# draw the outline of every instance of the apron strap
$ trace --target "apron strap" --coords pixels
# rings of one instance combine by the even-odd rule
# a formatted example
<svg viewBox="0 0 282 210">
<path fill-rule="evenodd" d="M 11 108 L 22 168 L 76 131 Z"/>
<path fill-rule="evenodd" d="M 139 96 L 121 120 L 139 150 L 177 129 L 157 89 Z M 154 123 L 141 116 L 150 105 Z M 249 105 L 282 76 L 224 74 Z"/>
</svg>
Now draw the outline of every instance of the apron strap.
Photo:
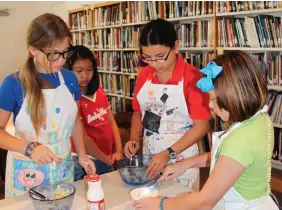
<svg viewBox="0 0 282 210">
<path fill-rule="evenodd" d="M 60 85 L 65 85 L 65 82 L 63 77 L 61 71 L 59 71 L 58 74 L 60 82 Z"/>
</svg>

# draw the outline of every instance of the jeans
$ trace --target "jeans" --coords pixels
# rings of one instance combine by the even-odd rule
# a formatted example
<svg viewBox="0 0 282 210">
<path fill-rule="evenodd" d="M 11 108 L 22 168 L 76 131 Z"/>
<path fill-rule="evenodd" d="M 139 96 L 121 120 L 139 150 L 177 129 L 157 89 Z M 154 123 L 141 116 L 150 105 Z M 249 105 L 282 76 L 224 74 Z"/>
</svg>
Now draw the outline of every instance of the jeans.
<svg viewBox="0 0 282 210">
<path fill-rule="evenodd" d="M 83 167 L 82 168 L 78 162 L 78 158 L 77 156 L 73 156 L 72 158 L 74 163 L 74 181 L 82 180 L 87 174 Z M 91 159 L 94 163 L 96 167 L 96 174 L 100 175 L 114 171 L 112 166 L 109 166 L 102 162 L 98 160 L 95 160 L 91 158 Z"/>
</svg>

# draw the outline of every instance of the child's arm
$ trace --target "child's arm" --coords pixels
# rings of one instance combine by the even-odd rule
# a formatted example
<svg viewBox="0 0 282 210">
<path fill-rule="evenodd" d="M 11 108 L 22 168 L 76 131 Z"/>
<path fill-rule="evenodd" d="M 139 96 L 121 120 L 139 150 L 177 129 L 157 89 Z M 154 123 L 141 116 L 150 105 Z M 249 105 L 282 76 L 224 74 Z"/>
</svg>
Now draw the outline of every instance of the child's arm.
<svg viewBox="0 0 282 210">
<path fill-rule="evenodd" d="M 95 173 L 96 171 L 95 165 L 93 163 L 90 159 L 86 154 L 85 146 L 83 136 L 84 138 L 84 127 L 80 119 L 80 112 L 79 109 L 76 117 L 74 126 L 72 132 L 72 137 L 75 148 L 75 150 L 78 156 L 78 160 L 80 165 L 85 169 L 87 173 Z"/>
<path fill-rule="evenodd" d="M 106 156 L 93 140 L 86 134 L 85 129 L 84 132 L 84 140 L 86 151 L 86 153 L 108 165 L 112 165 L 110 157 Z"/>
<path fill-rule="evenodd" d="M 185 193 L 178 197 L 168 199 L 164 201 L 164 206 L 163 206 L 165 210 L 175 210 L 173 209 L 182 210 L 193 210 L 212 209 L 218 202 L 236 182 L 242 174 L 245 169 L 241 164 L 230 158 L 225 156 L 220 156 L 216 164 L 214 169 L 211 174 L 203 188 L 200 192 L 191 193 L 189 194 Z M 149 198 L 147 199 L 143 199 L 136 202 L 136 208 L 141 209 L 140 207 L 146 206 L 147 209 L 159 209 L 160 198 Z"/>
<path fill-rule="evenodd" d="M 117 160 L 118 160 L 122 159 L 123 155 L 121 139 L 118 127 L 114 118 L 112 111 L 109 108 L 107 112 L 107 117 L 111 126 L 113 132 L 115 147 L 115 152 L 112 156 L 112 164 Z"/>
<path fill-rule="evenodd" d="M 210 162 L 211 154 L 210 152 L 202 155 L 196 156 L 191 157 L 184 160 L 175 164 L 166 167 L 166 168 L 162 176 L 159 180 L 169 180 L 180 176 L 184 174 L 185 171 L 191 168 L 199 168 L 206 167 L 210 166 Z"/>
</svg>

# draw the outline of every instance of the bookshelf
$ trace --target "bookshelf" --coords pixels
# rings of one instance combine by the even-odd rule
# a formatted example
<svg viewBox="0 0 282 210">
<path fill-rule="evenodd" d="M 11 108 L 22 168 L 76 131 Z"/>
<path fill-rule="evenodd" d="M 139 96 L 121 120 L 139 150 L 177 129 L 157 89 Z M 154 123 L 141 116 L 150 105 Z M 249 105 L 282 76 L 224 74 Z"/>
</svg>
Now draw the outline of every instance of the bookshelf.
<svg viewBox="0 0 282 210">
<path fill-rule="evenodd" d="M 100 82 L 103 86 L 115 111 L 124 111 L 131 103 L 136 76 L 138 75 L 137 63 L 139 50 L 138 41 L 140 28 L 151 19 L 162 18 L 168 20 L 174 25 L 181 43 L 180 53 L 186 61 L 199 68 L 204 66 L 217 55 L 229 50 L 242 50 L 250 53 L 259 65 L 270 66 L 267 68 L 261 67 L 268 75 L 268 90 L 273 91 L 282 91 L 282 19 L 282 1 L 276 1 L 164 1 L 116 1 L 90 5 L 69 11 L 69 24 L 73 37 L 73 45 L 82 44 L 90 48 L 96 57 L 100 74 Z M 281 169 L 282 163 L 278 161 L 273 161 L 273 167 Z M 282 123 L 274 123 L 275 128 L 282 129 Z M 118 84 L 111 84 L 114 80 Z M 276 70 L 275 66 L 281 66 Z"/>
</svg>

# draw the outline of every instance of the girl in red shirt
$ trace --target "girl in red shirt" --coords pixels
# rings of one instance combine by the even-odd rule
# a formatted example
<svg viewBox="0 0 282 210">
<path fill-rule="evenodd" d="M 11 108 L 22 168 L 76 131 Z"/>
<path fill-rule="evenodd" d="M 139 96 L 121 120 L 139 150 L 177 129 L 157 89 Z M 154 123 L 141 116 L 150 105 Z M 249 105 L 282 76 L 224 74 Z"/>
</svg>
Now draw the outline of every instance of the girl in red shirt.
<svg viewBox="0 0 282 210">
<path fill-rule="evenodd" d="M 163 170 L 167 164 L 174 163 L 195 155 L 199 153 L 197 142 L 200 138 L 204 136 L 208 130 L 208 120 L 210 116 L 208 105 L 209 98 L 207 94 L 201 92 L 196 86 L 196 82 L 201 78 L 201 74 L 197 68 L 185 62 L 179 54 L 179 41 L 177 38 L 176 32 L 172 24 L 161 19 L 151 21 L 145 25 L 140 34 L 140 38 L 139 42 L 141 49 L 142 61 L 148 64 L 138 75 L 134 92 L 133 105 L 134 114 L 132 120 L 130 141 L 125 146 L 124 152 L 128 158 L 140 148 L 139 137 L 144 128 L 143 149 L 143 154 L 152 158 L 147 173 L 150 177 L 155 176 L 158 172 Z M 188 169 L 184 175 L 178 178 L 179 182 L 197 190 L 198 188 L 199 173 L 198 169 Z M 132 147 L 134 142 L 136 142 L 136 146 Z"/>
<path fill-rule="evenodd" d="M 99 78 L 95 59 L 91 51 L 86 47 L 78 44 L 75 48 L 74 54 L 68 61 L 69 69 L 74 72 L 77 77 L 82 96 L 79 100 L 79 109 L 85 130 L 84 139 L 87 153 L 94 162 L 97 169 L 97 174 L 101 174 L 113 171 L 112 165 L 116 160 L 120 160 L 123 155 L 119 131 L 116 123 L 107 97 L 103 89 L 99 85 Z M 81 180 L 86 174 L 79 164 L 75 164 L 75 180 Z M 73 149 L 73 158 L 75 162 L 77 158 Z"/>
</svg>

